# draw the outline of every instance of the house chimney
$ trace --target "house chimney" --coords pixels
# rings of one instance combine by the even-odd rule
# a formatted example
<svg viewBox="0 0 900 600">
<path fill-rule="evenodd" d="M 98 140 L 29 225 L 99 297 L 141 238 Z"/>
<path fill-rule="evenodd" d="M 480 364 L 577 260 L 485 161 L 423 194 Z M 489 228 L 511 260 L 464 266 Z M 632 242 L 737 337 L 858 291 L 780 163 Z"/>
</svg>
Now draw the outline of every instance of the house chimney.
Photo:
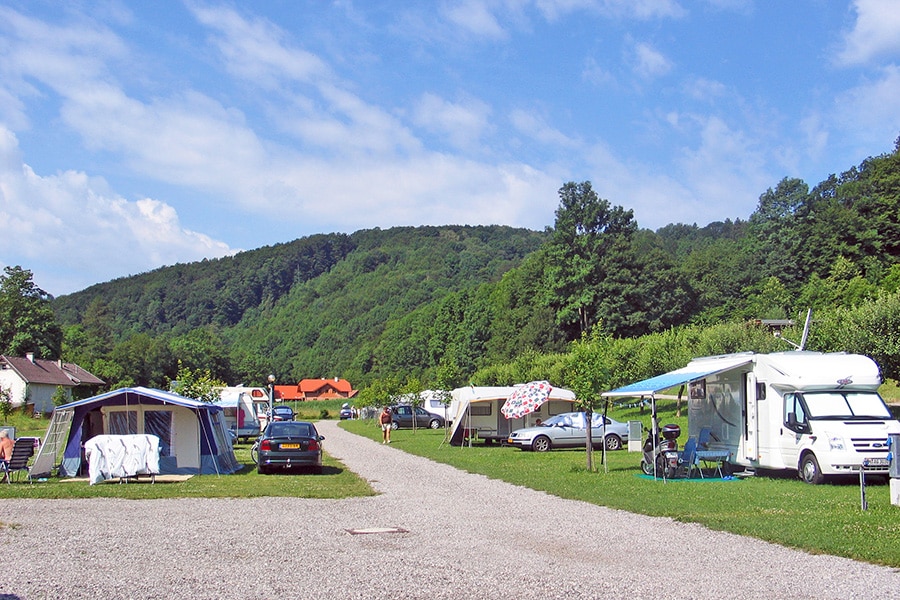
<svg viewBox="0 0 900 600">
<path fill-rule="evenodd" d="M 27 352 L 26 354 L 26 358 L 32 363 L 34 363 L 34 353 L 32 352 Z"/>
</svg>

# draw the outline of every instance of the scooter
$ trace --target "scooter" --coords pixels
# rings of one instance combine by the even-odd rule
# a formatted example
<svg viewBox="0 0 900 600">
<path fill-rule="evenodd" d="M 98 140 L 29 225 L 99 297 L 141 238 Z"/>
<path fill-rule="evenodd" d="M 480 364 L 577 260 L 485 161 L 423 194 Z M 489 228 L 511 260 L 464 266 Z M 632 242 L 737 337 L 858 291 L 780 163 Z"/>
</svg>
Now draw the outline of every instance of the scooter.
<svg viewBox="0 0 900 600">
<path fill-rule="evenodd" d="M 644 474 L 664 478 L 675 478 L 679 465 L 678 438 L 681 432 L 680 427 L 676 424 L 668 424 L 659 429 L 659 435 L 654 436 L 651 429 L 645 429 L 648 434 L 643 446 L 643 457 L 641 461 L 641 467 Z"/>
</svg>

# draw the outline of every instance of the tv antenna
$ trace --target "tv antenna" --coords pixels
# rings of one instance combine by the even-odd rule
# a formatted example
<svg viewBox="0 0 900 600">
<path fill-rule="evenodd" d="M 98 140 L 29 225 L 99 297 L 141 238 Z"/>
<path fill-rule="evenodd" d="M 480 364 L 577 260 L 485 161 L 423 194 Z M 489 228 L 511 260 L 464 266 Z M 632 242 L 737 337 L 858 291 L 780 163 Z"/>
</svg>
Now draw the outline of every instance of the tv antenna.
<svg viewBox="0 0 900 600">
<path fill-rule="evenodd" d="M 801 339 L 800 343 L 798 344 L 792 341 L 782 337 L 780 331 L 775 331 L 775 336 L 791 345 L 798 351 L 804 350 L 808 339 L 811 320 L 812 309 L 809 307 L 807 314 Z"/>
</svg>

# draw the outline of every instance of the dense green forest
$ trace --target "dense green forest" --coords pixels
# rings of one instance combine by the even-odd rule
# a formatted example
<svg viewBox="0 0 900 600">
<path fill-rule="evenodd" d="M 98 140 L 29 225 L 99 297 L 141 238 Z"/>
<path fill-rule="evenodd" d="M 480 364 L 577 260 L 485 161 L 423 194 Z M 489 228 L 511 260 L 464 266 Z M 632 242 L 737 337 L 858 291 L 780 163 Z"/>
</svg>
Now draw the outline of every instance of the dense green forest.
<svg viewBox="0 0 900 600">
<path fill-rule="evenodd" d="M 758 319 L 795 319 L 811 307 L 816 317 L 809 349 L 862 351 L 878 359 L 888 377 L 900 374 L 900 148 L 864 162 L 811 188 L 801 180 L 786 178 L 762 193 L 752 216 L 707 224 L 672 224 L 655 231 L 640 228 L 631 211 L 601 198 L 589 181 L 562 185 L 554 225 L 542 233 L 499 226 L 408 227 L 313 236 L 224 258 L 170 267 L 97 285 L 70 295 L 48 300 L 59 324 L 38 351 L 53 354 L 55 338 L 65 360 L 77 362 L 114 386 L 138 384 L 164 388 L 183 365 L 231 383 L 261 384 L 271 371 L 282 383 L 308 377 L 345 377 L 358 387 L 385 378 L 415 379 L 428 386 L 449 372 L 454 382 L 510 383 L 540 376 L 561 385 L 574 376 L 573 356 L 608 370 L 603 383 L 611 385 L 683 365 L 691 356 L 745 350 L 789 350 L 785 342 L 750 324 Z"/>
</svg>

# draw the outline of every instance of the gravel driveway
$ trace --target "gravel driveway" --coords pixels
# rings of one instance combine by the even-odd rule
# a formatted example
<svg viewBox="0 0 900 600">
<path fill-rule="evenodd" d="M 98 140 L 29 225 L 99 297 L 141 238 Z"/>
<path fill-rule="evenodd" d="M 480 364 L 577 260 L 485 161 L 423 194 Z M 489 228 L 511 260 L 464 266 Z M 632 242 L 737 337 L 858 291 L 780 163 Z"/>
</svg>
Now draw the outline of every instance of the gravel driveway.
<svg viewBox="0 0 900 600">
<path fill-rule="evenodd" d="M 896 598 L 900 592 L 900 571 L 839 558 L 811 555 L 758 541 L 661 518 L 646 517 L 567 500 L 457 470 L 345 432 L 333 420 L 320 423 L 328 452 L 371 483 L 380 496 L 339 500 L 315 500 L 284 498 L 240 499 L 0 501 L 0 522 L 13 525 L 0 529 L 3 568 L 0 572 L 0 599 L 75 598 L 392 598 L 710 598 Z M 400 528 L 406 532 L 351 534 L 347 529 Z M 658 549 L 668 539 L 677 550 L 665 554 Z M 555 523 L 553 529 L 539 529 L 540 523 Z"/>
</svg>

